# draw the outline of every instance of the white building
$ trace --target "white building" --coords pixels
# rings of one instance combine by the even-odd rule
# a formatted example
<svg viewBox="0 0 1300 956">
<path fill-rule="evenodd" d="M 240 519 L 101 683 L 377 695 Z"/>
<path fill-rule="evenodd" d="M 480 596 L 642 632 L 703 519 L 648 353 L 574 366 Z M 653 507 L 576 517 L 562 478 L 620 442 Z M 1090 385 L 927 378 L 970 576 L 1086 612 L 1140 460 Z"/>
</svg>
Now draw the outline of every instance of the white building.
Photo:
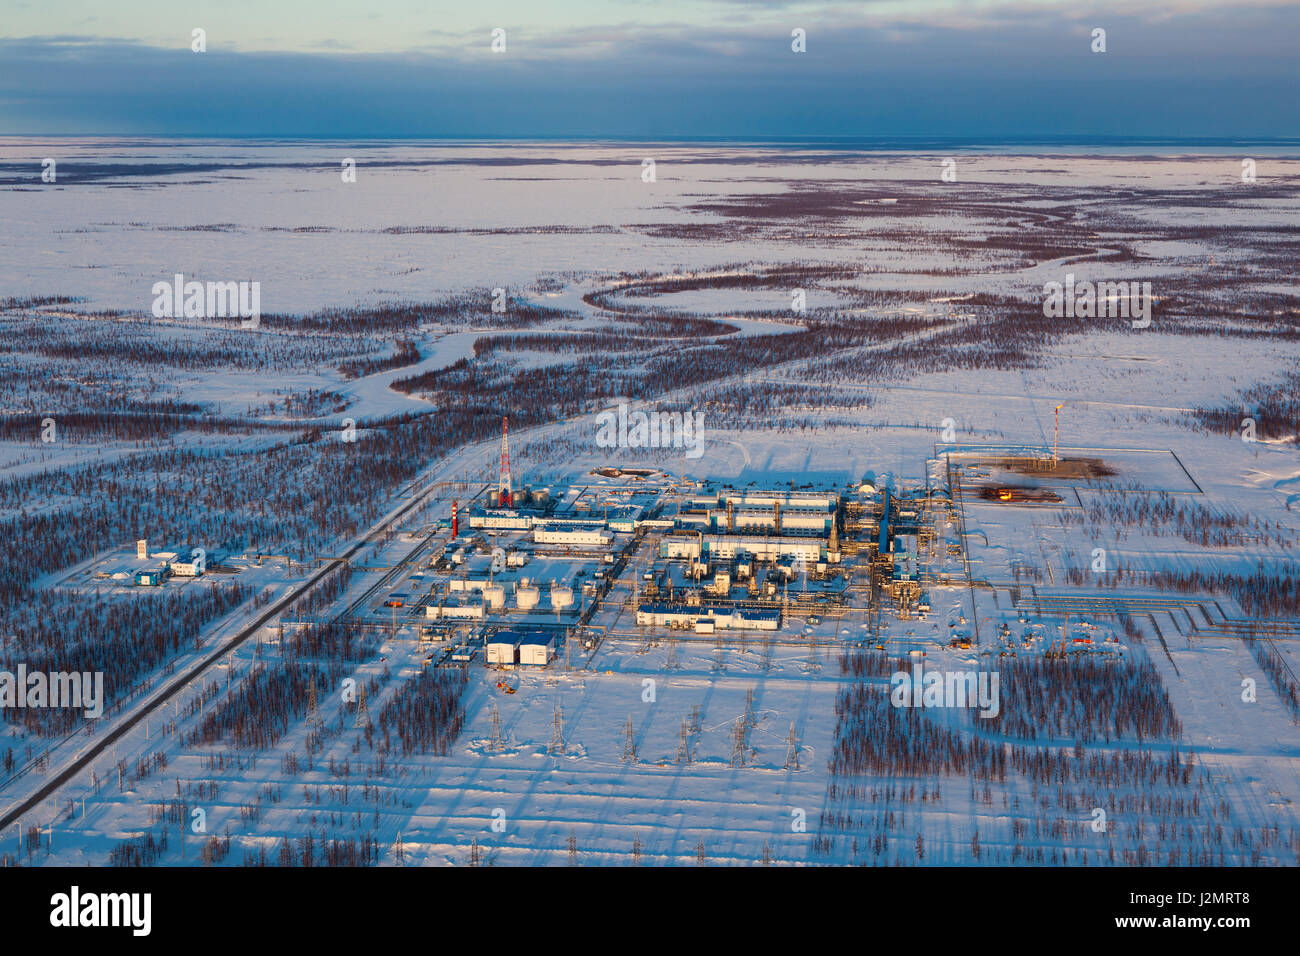
<svg viewBox="0 0 1300 956">
<path fill-rule="evenodd" d="M 499 632 L 486 643 L 486 658 L 488 664 L 516 664 L 516 655 L 518 644 L 512 632 Z"/>
<path fill-rule="evenodd" d="M 501 530 L 530 530 L 533 525 L 533 516 L 512 510 L 502 509 L 473 509 L 470 513 L 469 522 L 471 528 L 481 528 Z"/>
<path fill-rule="evenodd" d="M 540 526 L 534 529 L 534 541 L 539 544 L 559 544 L 572 546 L 607 547 L 613 542 L 613 536 L 608 531 L 598 527 L 553 524 L 545 526 Z"/>
<path fill-rule="evenodd" d="M 430 604 L 426 606 L 426 618 L 431 619 L 482 619 L 485 615 L 485 604 L 480 600 L 474 600 L 449 596 L 447 600 L 441 604 Z"/>
<path fill-rule="evenodd" d="M 729 500 L 734 507 L 762 508 L 770 511 L 777 502 L 782 506 L 783 511 L 788 508 L 793 508 L 826 511 L 833 511 L 839 504 L 839 495 L 833 492 L 799 491 L 781 489 L 763 490 L 723 488 L 717 498 L 717 502 L 725 507 Z"/>
<path fill-rule="evenodd" d="M 741 551 L 761 560 L 773 560 L 785 557 L 791 557 L 797 560 L 801 559 L 811 565 L 820 560 L 824 542 L 818 537 L 795 537 L 789 536 L 771 537 L 728 535 L 704 535 L 703 542 L 713 556 L 728 561 Z"/>
<path fill-rule="evenodd" d="M 707 623 L 701 629 L 701 622 L 711 622 L 713 628 L 775 631 L 779 629 L 782 612 L 776 608 L 733 607 L 726 605 L 705 605 L 697 606 L 661 603 L 643 603 L 637 609 L 637 624 L 644 626 L 665 626 L 694 629 L 698 633 L 713 633 Z"/>
<path fill-rule="evenodd" d="M 553 637 L 540 633 L 535 633 L 521 639 L 518 646 L 519 654 L 519 661 L 520 665 L 545 666 L 553 659 L 555 642 Z"/>
</svg>

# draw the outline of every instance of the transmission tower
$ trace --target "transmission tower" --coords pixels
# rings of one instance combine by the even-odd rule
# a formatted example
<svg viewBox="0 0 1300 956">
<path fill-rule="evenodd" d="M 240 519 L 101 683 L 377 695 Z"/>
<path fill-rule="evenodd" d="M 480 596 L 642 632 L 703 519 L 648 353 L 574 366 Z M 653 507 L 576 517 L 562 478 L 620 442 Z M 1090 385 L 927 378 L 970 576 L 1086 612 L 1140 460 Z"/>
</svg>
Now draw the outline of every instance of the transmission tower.
<svg viewBox="0 0 1300 956">
<path fill-rule="evenodd" d="M 794 723 L 791 723 L 790 727 L 785 765 L 785 769 L 790 770 L 798 771 L 800 768 L 798 756 L 800 747 Z"/>
<path fill-rule="evenodd" d="M 694 705 L 691 714 L 690 733 L 693 735 L 698 735 L 702 732 L 701 721 L 701 713 L 699 705 Z"/>
<path fill-rule="evenodd" d="M 576 836 L 576 831 L 571 829 L 568 839 L 568 855 L 569 865 L 573 866 L 577 865 L 577 853 L 578 855 Z"/>
<path fill-rule="evenodd" d="M 368 726 L 369 722 L 365 691 L 365 683 L 360 683 L 356 715 L 354 726 L 358 728 Z"/>
<path fill-rule="evenodd" d="M 319 733 L 323 727 L 323 723 L 318 708 L 317 691 L 314 679 L 309 683 L 308 706 L 308 726 L 311 731 Z"/>
<path fill-rule="evenodd" d="M 736 722 L 733 738 L 733 748 L 730 766 L 734 768 L 745 767 L 746 729 L 744 718 Z"/>
<path fill-rule="evenodd" d="M 499 712 L 496 702 L 493 703 L 491 718 L 491 736 L 489 748 L 492 752 L 500 752 L 503 748 Z"/>
<path fill-rule="evenodd" d="M 641 861 L 642 849 L 642 845 L 638 835 L 634 835 L 634 841 L 632 849 L 633 866 L 639 866 Z"/>
<path fill-rule="evenodd" d="M 563 755 L 566 751 L 563 736 L 563 715 L 562 708 L 557 704 L 554 711 L 553 722 L 553 731 L 551 741 L 547 752 L 554 755 Z"/>
<path fill-rule="evenodd" d="M 624 763 L 634 762 L 637 758 L 637 751 L 631 715 L 629 713 L 625 727 L 625 740 L 622 758 Z"/>
</svg>

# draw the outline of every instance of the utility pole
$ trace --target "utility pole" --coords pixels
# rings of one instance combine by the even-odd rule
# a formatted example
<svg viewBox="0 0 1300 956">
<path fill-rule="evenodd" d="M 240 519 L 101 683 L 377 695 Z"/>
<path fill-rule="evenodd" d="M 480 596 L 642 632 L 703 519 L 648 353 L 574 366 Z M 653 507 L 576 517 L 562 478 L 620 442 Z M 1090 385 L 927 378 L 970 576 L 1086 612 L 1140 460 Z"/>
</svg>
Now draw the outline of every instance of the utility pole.
<svg viewBox="0 0 1300 956">
<path fill-rule="evenodd" d="M 1053 468 L 1057 467 L 1058 463 L 1059 420 L 1059 413 L 1065 404 L 1063 402 L 1055 407 L 1054 445 L 1053 448 Z"/>
</svg>

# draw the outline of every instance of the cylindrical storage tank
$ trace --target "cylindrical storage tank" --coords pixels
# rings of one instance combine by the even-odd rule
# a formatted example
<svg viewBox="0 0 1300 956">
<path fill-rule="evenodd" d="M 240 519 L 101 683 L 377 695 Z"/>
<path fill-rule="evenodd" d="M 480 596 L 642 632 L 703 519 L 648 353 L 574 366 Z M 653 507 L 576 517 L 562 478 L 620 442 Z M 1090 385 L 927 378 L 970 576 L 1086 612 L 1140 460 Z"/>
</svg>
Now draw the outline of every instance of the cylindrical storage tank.
<svg viewBox="0 0 1300 956">
<path fill-rule="evenodd" d="M 504 608 L 506 597 L 505 589 L 500 584 L 489 584 L 483 588 L 484 602 L 489 609 L 498 610 Z"/>
<path fill-rule="evenodd" d="M 538 489 L 533 492 L 533 504 L 538 507 L 543 507 L 549 502 L 549 489 Z"/>
<path fill-rule="evenodd" d="M 518 588 L 516 594 L 517 607 L 521 610 L 531 610 L 537 608 L 540 598 L 540 590 L 535 586 L 527 583 L 526 578 Z"/>
<path fill-rule="evenodd" d="M 565 586 L 557 585 L 553 585 L 550 590 L 550 598 L 552 609 L 558 611 L 565 610 L 573 606 L 574 600 L 574 594 L 572 588 Z"/>
<path fill-rule="evenodd" d="M 488 496 L 488 503 L 491 508 L 497 508 L 500 504 L 500 494 L 498 490 L 490 490 Z"/>
</svg>

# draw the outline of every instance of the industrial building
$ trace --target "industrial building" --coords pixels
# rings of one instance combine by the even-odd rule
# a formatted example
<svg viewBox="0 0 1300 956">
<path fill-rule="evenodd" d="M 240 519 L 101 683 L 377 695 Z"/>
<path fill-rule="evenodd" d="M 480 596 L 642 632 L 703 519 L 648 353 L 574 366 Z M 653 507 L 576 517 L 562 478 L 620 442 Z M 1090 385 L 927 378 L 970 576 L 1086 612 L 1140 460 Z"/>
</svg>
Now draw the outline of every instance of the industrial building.
<svg viewBox="0 0 1300 956">
<path fill-rule="evenodd" d="M 581 524 L 570 522 L 549 522 L 533 529 L 533 540 L 539 544 L 559 544 L 573 546 L 608 547 L 613 541 L 613 535 L 599 525 Z"/>
<path fill-rule="evenodd" d="M 486 663 L 500 665 L 547 666 L 555 656 L 555 636 L 535 628 L 519 629 L 502 629 L 484 638 Z"/>
<path fill-rule="evenodd" d="M 486 660 L 488 664 L 511 665 L 516 663 L 520 639 L 518 634 L 510 630 L 500 630 L 485 640 Z"/>
<path fill-rule="evenodd" d="M 707 534 L 683 530 L 665 535 L 660 546 L 660 558 L 699 561 L 704 558 L 729 561 L 738 557 L 751 560 L 775 561 L 787 557 L 806 564 L 815 564 L 824 560 L 823 556 L 824 544 L 819 536 L 785 536 L 779 537 Z"/>
<path fill-rule="evenodd" d="M 485 615 L 485 604 L 483 600 L 477 600 L 468 596 L 450 595 L 438 604 L 431 603 L 426 606 L 426 618 L 434 620 L 445 618 L 452 619 L 482 619 Z"/>
<path fill-rule="evenodd" d="M 519 665 L 546 666 L 554 658 L 555 644 L 555 638 L 551 635 L 536 631 L 524 633 L 518 644 Z"/>
<path fill-rule="evenodd" d="M 206 562 L 197 560 L 182 561 L 178 560 L 171 560 L 168 565 L 168 570 L 174 575 L 180 577 L 196 577 L 201 576 L 204 572 Z M 194 551 L 189 552 L 193 555 Z"/>
<path fill-rule="evenodd" d="M 729 504 L 737 508 L 749 508 L 771 510 L 778 505 L 783 509 L 801 509 L 832 512 L 840 506 L 840 496 L 832 491 L 780 489 L 771 490 L 737 489 L 728 487 L 719 491 L 716 500 L 718 505 L 724 507 Z"/>
<path fill-rule="evenodd" d="M 637 611 L 637 624 L 644 626 L 665 626 L 679 628 L 696 629 L 697 622 L 711 622 L 711 627 L 737 629 L 774 631 L 780 628 L 781 614 L 780 608 L 772 608 L 715 604 L 692 605 L 688 604 L 641 603 Z"/>
<path fill-rule="evenodd" d="M 534 522 L 534 516 L 516 510 L 475 508 L 471 510 L 469 519 L 470 527 L 497 530 L 517 530 L 526 531 L 532 529 Z"/>
<path fill-rule="evenodd" d="M 824 546 L 820 537 L 795 537 L 791 536 L 771 537 L 727 535 L 704 535 L 701 540 L 710 555 L 723 560 L 732 560 L 740 551 L 760 560 L 771 561 L 788 557 L 806 564 L 815 564 L 822 560 Z"/>
</svg>

